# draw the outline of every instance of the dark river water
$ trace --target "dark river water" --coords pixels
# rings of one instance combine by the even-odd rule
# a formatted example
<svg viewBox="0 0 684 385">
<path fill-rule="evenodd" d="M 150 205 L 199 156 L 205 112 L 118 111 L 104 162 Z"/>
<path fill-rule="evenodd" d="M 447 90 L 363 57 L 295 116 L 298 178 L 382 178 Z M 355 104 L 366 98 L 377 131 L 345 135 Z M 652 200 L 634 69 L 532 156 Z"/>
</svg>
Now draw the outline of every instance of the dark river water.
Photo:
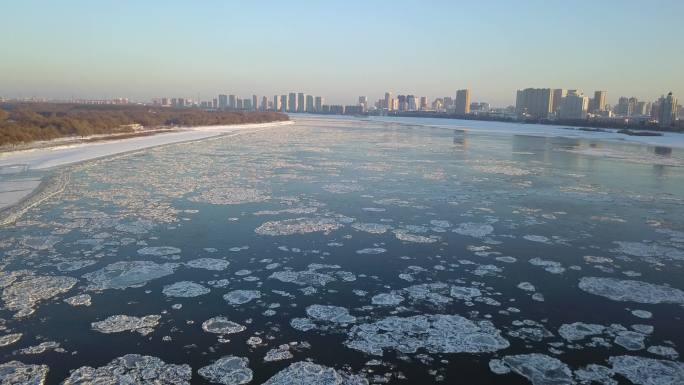
<svg viewBox="0 0 684 385">
<path fill-rule="evenodd" d="M 447 129 L 420 125 L 411 120 L 389 122 L 310 118 L 292 125 L 227 137 L 164 146 L 52 170 L 69 178 L 64 191 L 30 210 L 18 222 L 0 229 L 2 308 L 0 315 L 0 377 L 9 383 L 94 383 L 355 384 L 374 383 L 407 384 L 455 383 L 472 384 L 684 384 L 684 366 L 678 353 L 684 346 L 684 153 L 675 149 L 578 137 L 566 138 Z"/>
</svg>

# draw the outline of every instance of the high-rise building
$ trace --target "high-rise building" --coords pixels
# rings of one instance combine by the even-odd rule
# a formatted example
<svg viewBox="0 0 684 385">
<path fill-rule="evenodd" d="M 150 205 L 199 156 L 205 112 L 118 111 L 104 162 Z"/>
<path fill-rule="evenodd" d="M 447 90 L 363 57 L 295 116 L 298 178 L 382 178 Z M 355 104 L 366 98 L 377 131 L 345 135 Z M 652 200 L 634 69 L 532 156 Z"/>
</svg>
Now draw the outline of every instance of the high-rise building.
<svg viewBox="0 0 684 385">
<path fill-rule="evenodd" d="M 288 105 L 288 112 L 293 112 L 291 113 L 297 112 L 297 94 L 292 92 L 290 94 L 289 92 Z"/>
<path fill-rule="evenodd" d="M 607 91 L 594 91 L 594 97 L 592 100 L 592 104 L 588 110 L 595 113 L 604 112 L 607 103 L 606 99 L 607 99 Z"/>
<path fill-rule="evenodd" d="M 589 98 L 581 93 L 574 90 L 572 92 L 568 92 L 568 95 L 562 99 L 559 109 L 559 119 L 568 119 L 572 120 L 583 119 L 587 117 Z"/>
<path fill-rule="evenodd" d="M 226 109 L 228 106 L 228 96 L 224 94 L 219 94 L 218 96 L 218 100 L 219 108 L 222 109 Z"/>
<path fill-rule="evenodd" d="M 648 115 L 650 111 L 650 102 L 640 101 L 635 104 L 633 114 L 635 116 L 641 116 Z"/>
<path fill-rule="evenodd" d="M 235 95 L 229 95 L 228 102 L 228 107 L 231 109 L 237 109 L 237 99 Z"/>
<path fill-rule="evenodd" d="M 384 104 L 383 108 L 390 110 L 392 109 L 392 93 L 390 92 L 386 92 L 385 95 L 384 100 Z"/>
<path fill-rule="evenodd" d="M 557 113 L 560 106 L 560 104 L 563 98 L 567 96 L 568 91 L 565 89 L 553 89 L 552 102 L 551 112 L 553 113 Z"/>
<path fill-rule="evenodd" d="M 545 88 L 528 88 L 526 89 L 517 91 L 516 100 L 516 111 L 519 116 L 528 116 L 534 118 L 546 119 L 552 111 L 553 103 L 553 94 L 551 89 Z"/>
<path fill-rule="evenodd" d="M 306 101 L 306 105 L 305 103 L 306 108 L 306 112 L 308 112 L 310 113 L 315 111 L 314 106 L 314 97 L 311 95 L 306 95 L 305 97 Z"/>
<path fill-rule="evenodd" d="M 264 97 L 263 95 L 260 108 L 261 111 L 266 111 L 268 108 L 268 99 L 265 95 Z"/>
<path fill-rule="evenodd" d="M 280 112 L 285 112 L 289 111 L 288 100 L 288 96 L 286 95 L 281 95 L 280 98 Z"/>
<path fill-rule="evenodd" d="M 257 110 L 258 106 L 258 104 L 257 99 L 258 101 L 257 95 L 252 94 L 251 108 L 249 109 L 253 110 Z"/>
<path fill-rule="evenodd" d="M 470 103 L 471 105 L 470 96 L 470 90 L 468 89 L 457 90 L 455 101 L 455 106 L 454 113 L 460 115 L 465 115 L 470 113 Z"/>
<path fill-rule="evenodd" d="M 280 111 L 281 109 L 281 100 L 279 96 L 277 94 L 273 96 L 273 111 Z"/>
<path fill-rule="evenodd" d="M 297 94 L 297 112 L 306 112 L 305 95 L 305 94 L 300 92 L 300 93 Z"/>
<path fill-rule="evenodd" d="M 322 112 L 323 99 L 321 96 L 317 96 L 315 97 L 314 106 L 314 110 L 317 114 L 318 113 Z"/>
<path fill-rule="evenodd" d="M 418 105 L 417 107 L 416 99 L 414 95 L 407 95 L 407 102 L 408 106 L 407 110 L 410 111 L 414 111 L 418 110 Z"/>
<path fill-rule="evenodd" d="M 408 107 L 407 99 L 406 95 L 399 95 L 397 96 L 398 106 L 398 111 L 404 112 L 402 111 L 407 111 Z"/>
<path fill-rule="evenodd" d="M 659 104 L 659 115 L 658 122 L 661 127 L 670 127 L 674 125 L 676 120 L 677 115 L 677 100 L 670 91 L 667 96 L 660 99 Z"/>
<path fill-rule="evenodd" d="M 364 112 L 365 113 L 368 109 L 368 100 L 366 96 L 359 96 L 358 100 L 358 104 L 362 107 L 362 112 Z"/>
<path fill-rule="evenodd" d="M 236 109 L 241 110 L 244 108 L 244 100 L 239 98 L 236 98 Z"/>
<path fill-rule="evenodd" d="M 426 96 L 422 96 L 421 98 L 420 96 L 420 110 L 423 111 L 427 110 L 428 107 L 427 98 Z"/>
</svg>

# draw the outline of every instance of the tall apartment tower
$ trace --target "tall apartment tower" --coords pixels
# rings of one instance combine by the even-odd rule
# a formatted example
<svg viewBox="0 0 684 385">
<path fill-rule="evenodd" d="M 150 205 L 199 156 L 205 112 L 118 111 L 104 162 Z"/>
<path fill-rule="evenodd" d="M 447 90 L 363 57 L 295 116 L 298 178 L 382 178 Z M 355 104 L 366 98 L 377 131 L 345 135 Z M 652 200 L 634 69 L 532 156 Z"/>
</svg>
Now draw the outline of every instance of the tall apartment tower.
<svg viewBox="0 0 684 385">
<path fill-rule="evenodd" d="M 552 103 L 551 112 L 556 113 L 558 112 L 561 102 L 562 104 L 562 99 L 566 97 L 568 93 L 568 90 L 564 89 L 553 89 Z"/>
<path fill-rule="evenodd" d="M 590 109 L 591 112 L 601 112 L 605 111 L 606 106 L 607 102 L 607 91 L 595 91 L 594 93 L 593 104 Z"/>
<path fill-rule="evenodd" d="M 321 96 L 317 96 L 315 97 L 314 108 L 315 112 L 319 113 L 323 111 L 322 110 L 323 99 Z"/>
<path fill-rule="evenodd" d="M 228 107 L 231 109 L 237 109 L 237 99 L 235 95 L 229 95 L 228 102 Z"/>
<path fill-rule="evenodd" d="M 305 95 L 305 94 L 300 92 L 300 93 L 297 94 L 297 112 L 306 112 Z"/>
<path fill-rule="evenodd" d="M 219 94 L 221 95 L 218 95 L 218 108 L 222 109 L 226 109 L 228 106 L 228 96 L 223 94 Z"/>
<path fill-rule="evenodd" d="M 281 95 L 280 98 L 280 112 L 284 112 L 282 113 L 289 111 L 288 100 L 288 96 L 286 95 Z"/>
<path fill-rule="evenodd" d="M 528 88 L 526 89 L 517 91 L 516 100 L 516 110 L 519 115 L 527 115 L 534 118 L 546 119 L 552 111 L 553 103 L 553 93 L 551 89 L 547 88 Z"/>
<path fill-rule="evenodd" d="M 252 95 L 251 109 L 253 110 L 257 110 L 258 108 L 257 99 L 258 101 L 257 95 L 252 94 L 254 95 Z"/>
<path fill-rule="evenodd" d="M 569 93 L 566 97 L 562 99 L 559 109 L 559 118 L 563 119 L 578 120 L 587 118 L 587 113 L 589 101 L 588 97 L 579 92 L 575 91 L 576 92 Z"/>
<path fill-rule="evenodd" d="M 470 90 L 468 89 L 457 90 L 454 106 L 455 105 L 454 113 L 460 115 L 465 115 L 470 113 L 470 105 L 471 103 Z"/>
<path fill-rule="evenodd" d="M 383 107 L 389 111 L 391 111 L 393 106 L 392 105 L 392 93 L 390 92 L 386 92 L 384 98 L 384 105 Z"/>
<path fill-rule="evenodd" d="M 305 100 L 306 98 L 306 105 L 305 103 L 306 108 L 306 112 L 308 112 L 310 113 L 315 111 L 314 101 L 314 97 L 311 95 L 306 95 Z"/>
<path fill-rule="evenodd" d="M 292 113 L 297 112 L 297 106 L 298 108 L 297 101 L 297 94 L 292 92 L 290 94 L 289 92 L 288 105 L 288 112 Z"/>
<path fill-rule="evenodd" d="M 659 105 L 659 116 L 658 120 L 661 127 L 669 127 L 674 125 L 676 119 L 677 107 L 677 100 L 670 91 L 666 97 L 661 97 Z"/>
</svg>

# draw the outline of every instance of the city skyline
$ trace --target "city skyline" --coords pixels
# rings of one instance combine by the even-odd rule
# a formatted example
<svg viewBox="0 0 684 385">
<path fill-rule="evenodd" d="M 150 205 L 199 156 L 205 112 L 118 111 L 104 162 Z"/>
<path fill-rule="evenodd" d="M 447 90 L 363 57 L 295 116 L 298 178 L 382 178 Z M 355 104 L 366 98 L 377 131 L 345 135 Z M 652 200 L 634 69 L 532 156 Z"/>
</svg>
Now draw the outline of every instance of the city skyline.
<svg viewBox="0 0 684 385">
<path fill-rule="evenodd" d="M 354 2 L 345 5 L 293 3 L 284 8 L 276 3 L 258 5 L 211 2 L 196 5 L 177 2 L 154 3 L 75 1 L 63 4 L 34 1 L 6 4 L 0 32 L 10 37 L 0 67 L 0 96 L 52 98 L 106 98 L 125 97 L 140 101 L 167 95 L 207 98 L 228 89 L 237 94 L 273 95 L 273 90 L 306 89 L 312 95 L 325 95 L 331 103 L 346 104 L 363 94 L 375 101 L 380 90 L 420 94 L 432 99 L 453 94 L 456 89 L 472 89 L 471 99 L 502 107 L 515 104 L 515 90 L 530 87 L 546 87 L 591 90 L 609 90 L 608 103 L 615 104 L 621 94 L 653 101 L 666 92 L 684 95 L 684 79 L 677 64 L 684 62 L 684 53 L 675 49 L 684 31 L 677 19 L 684 11 L 684 2 L 666 1 L 647 7 L 632 1 L 581 2 L 572 5 L 556 2 L 546 8 L 535 2 L 511 5 L 505 2 L 482 4 L 439 2 L 427 6 L 402 1 L 390 7 Z M 546 30 L 544 34 L 529 33 L 534 29 Z M 380 33 L 387 33 L 387 39 L 378 40 Z M 303 38 L 292 43 L 294 34 Z M 596 37 L 597 29 L 606 33 Z M 324 17 L 335 12 L 336 18 Z"/>
</svg>

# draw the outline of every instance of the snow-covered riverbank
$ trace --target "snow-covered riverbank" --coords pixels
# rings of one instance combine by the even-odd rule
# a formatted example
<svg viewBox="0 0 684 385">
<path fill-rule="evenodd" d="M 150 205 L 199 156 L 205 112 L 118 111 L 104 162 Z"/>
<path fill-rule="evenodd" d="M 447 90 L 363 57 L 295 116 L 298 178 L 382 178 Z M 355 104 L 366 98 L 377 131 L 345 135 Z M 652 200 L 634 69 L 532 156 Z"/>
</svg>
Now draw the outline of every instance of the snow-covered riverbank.
<svg viewBox="0 0 684 385">
<path fill-rule="evenodd" d="M 293 120 L 267 123 L 235 125 L 194 127 L 172 132 L 168 132 L 147 136 L 64 145 L 62 141 L 56 141 L 55 146 L 2 153 L 0 155 L 0 210 L 10 207 L 32 193 L 40 185 L 40 179 L 26 177 L 26 172 L 33 170 L 43 170 L 60 166 L 163 145 L 198 140 L 233 133 L 251 132 L 257 130 L 293 124 Z"/>
</svg>

